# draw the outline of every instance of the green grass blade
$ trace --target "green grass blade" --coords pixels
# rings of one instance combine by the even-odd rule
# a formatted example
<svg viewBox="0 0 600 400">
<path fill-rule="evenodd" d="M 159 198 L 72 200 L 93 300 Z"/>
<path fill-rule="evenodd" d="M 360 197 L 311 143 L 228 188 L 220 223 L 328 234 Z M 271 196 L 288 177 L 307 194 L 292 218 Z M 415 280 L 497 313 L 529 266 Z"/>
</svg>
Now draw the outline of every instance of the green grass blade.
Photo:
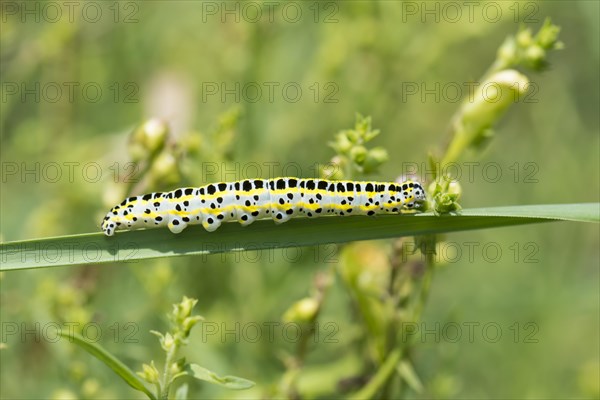
<svg viewBox="0 0 600 400">
<path fill-rule="evenodd" d="M 584 203 L 580 204 L 564 204 L 542 205 L 527 205 L 469 209 L 463 211 L 462 215 L 467 216 L 485 216 L 508 217 L 538 218 L 584 222 L 600 222 L 600 203 Z"/>
<path fill-rule="evenodd" d="M 229 389 L 236 390 L 243 390 L 255 386 L 254 382 L 246 379 L 234 376 L 219 376 L 215 373 L 197 364 L 191 363 L 187 369 L 186 374 L 200 380 L 205 381 L 222 386 Z"/>
<path fill-rule="evenodd" d="M 149 391 L 141 379 L 123 363 L 106 350 L 97 344 L 86 341 L 84 338 L 77 334 L 71 334 L 60 332 L 59 334 L 71 342 L 74 342 L 93 356 L 104 363 L 125 381 L 131 387 L 146 394 L 151 399 L 156 399 L 153 393 Z"/>
<path fill-rule="evenodd" d="M 326 217 L 314 219 L 298 218 L 278 226 L 270 220 L 259 220 L 247 228 L 235 223 L 226 223 L 214 233 L 208 233 L 200 226 L 190 226 L 182 234 L 174 235 L 167 229 L 153 229 L 117 233 L 113 238 L 97 233 L 57 237 L 5 243 L 0 245 L 0 271 L 4 271 L 69 265 L 132 261 L 152 258 L 188 255 L 204 255 L 235 251 L 282 248 L 419 235 L 509 226 L 560 220 L 600 223 L 600 203 L 585 203 L 581 204 L 541 205 L 467 209 L 459 216 L 448 215 L 439 217 L 429 213 L 403 216 L 393 215 L 370 217 Z"/>
</svg>

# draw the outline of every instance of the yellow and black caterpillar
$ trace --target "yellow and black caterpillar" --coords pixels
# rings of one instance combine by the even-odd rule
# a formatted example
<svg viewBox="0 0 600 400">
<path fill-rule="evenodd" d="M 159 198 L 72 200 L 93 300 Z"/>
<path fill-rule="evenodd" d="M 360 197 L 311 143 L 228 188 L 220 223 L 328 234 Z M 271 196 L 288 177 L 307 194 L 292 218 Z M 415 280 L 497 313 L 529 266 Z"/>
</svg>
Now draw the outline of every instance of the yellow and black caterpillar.
<svg viewBox="0 0 600 400">
<path fill-rule="evenodd" d="M 317 179 L 305 179 L 286 177 L 271 179 L 252 179 L 226 183 L 215 183 L 197 188 L 181 188 L 169 192 L 149 194 L 127 198 L 120 204 L 112 208 L 101 224 L 102 231 L 108 236 L 112 236 L 116 230 L 127 230 L 166 226 L 174 233 L 179 233 L 189 225 L 200 224 L 209 232 L 216 230 L 223 222 L 236 221 L 245 226 L 258 219 L 271 218 L 277 223 L 283 223 L 296 216 L 316 217 L 328 215 L 371 215 L 387 213 L 400 213 L 410 210 L 419 210 L 423 208 L 426 197 L 424 190 L 419 183 L 411 181 L 400 183 L 384 182 L 336 181 Z"/>
</svg>

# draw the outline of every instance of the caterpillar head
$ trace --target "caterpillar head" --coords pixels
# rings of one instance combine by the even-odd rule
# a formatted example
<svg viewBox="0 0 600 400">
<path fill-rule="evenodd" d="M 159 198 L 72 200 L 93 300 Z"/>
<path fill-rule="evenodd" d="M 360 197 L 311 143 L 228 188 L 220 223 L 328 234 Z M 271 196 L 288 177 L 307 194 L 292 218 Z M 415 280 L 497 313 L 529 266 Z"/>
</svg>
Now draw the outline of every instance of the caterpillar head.
<svg viewBox="0 0 600 400">
<path fill-rule="evenodd" d="M 101 228 L 102 230 L 105 235 L 110 236 L 114 235 L 115 230 L 119 224 L 113 219 L 114 215 L 114 213 L 112 209 L 104 218 L 101 224 Z"/>
<path fill-rule="evenodd" d="M 418 210 L 422 211 L 427 208 L 427 201 L 425 192 L 422 186 L 418 182 L 410 181 L 406 182 L 411 186 L 408 188 L 409 196 L 405 205 L 405 209 L 414 210 Z"/>
<path fill-rule="evenodd" d="M 423 188 L 419 183 L 415 182 L 413 187 L 414 191 L 413 190 L 414 197 L 415 209 L 421 209 L 426 207 L 426 203 L 427 199 L 426 194 Z"/>
</svg>

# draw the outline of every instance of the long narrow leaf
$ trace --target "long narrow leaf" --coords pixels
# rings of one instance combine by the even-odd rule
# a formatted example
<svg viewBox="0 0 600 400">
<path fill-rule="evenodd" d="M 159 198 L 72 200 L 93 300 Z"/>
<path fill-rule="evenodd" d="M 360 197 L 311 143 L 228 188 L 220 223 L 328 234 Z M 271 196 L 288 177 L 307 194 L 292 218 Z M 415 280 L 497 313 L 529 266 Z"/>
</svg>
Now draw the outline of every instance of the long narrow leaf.
<svg viewBox="0 0 600 400">
<path fill-rule="evenodd" d="M 256 385 L 254 382 L 246 379 L 234 376 L 219 376 L 212 371 L 193 363 L 189 365 L 186 371 L 186 374 L 196 379 L 205 381 L 225 387 L 229 389 L 238 390 L 248 389 Z"/>
<path fill-rule="evenodd" d="M 82 264 L 122 262 L 162 257 L 170 257 L 186 255 L 204 255 L 235 251 L 268 249 L 314 245 L 458 231 L 537 223 L 558 220 L 600 223 L 600 203 L 518 206 L 462 210 L 462 215 L 435 216 L 429 213 L 414 215 L 394 215 L 371 217 L 326 217 L 314 219 L 298 218 L 278 226 L 270 220 L 258 221 L 245 228 L 236 223 L 227 223 L 213 233 L 208 233 L 200 226 L 191 226 L 177 236 L 166 229 L 152 229 L 118 233 L 112 237 L 106 237 L 100 233 L 85 234 L 5 243 L 0 245 L 0 271 Z"/>
<path fill-rule="evenodd" d="M 77 334 L 71 334 L 60 332 L 59 335 L 75 343 L 99 360 L 103 362 L 125 381 L 128 385 L 137 390 L 143 392 L 151 399 L 157 399 L 147 388 L 141 379 L 123 363 L 102 347 L 97 344 L 88 342 L 84 338 Z"/>
</svg>

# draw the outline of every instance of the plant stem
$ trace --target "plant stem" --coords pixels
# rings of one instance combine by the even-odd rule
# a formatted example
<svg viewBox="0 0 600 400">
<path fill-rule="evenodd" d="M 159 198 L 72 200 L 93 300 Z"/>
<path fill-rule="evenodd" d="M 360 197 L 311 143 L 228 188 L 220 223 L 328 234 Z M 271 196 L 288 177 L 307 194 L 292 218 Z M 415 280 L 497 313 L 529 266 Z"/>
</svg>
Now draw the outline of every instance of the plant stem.
<svg viewBox="0 0 600 400">
<path fill-rule="evenodd" d="M 389 379 L 396 369 L 396 367 L 400 361 L 402 356 L 402 350 L 399 348 L 395 348 L 388 356 L 377 372 L 361 390 L 354 394 L 351 398 L 357 400 L 370 399 L 374 398 L 377 391 L 387 383 Z"/>
<path fill-rule="evenodd" d="M 170 349 L 166 353 L 165 363 L 164 367 L 164 371 L 160 379 L 159 386 L 159 392 L 157 397 L 162 400 L 168 400 L 169 389 L 170 387 L 170 382 L 172 378 L 171 373 L 171 366 L 176 355 L 179 346 L 174 342 Z"/>
<path fill-rule="evenodd" d="M 428 251 L 425 257 L 425 271 L 422 279 L 421 290 L 419 296 L 418 302 L 415 306 L 412 319 L 415 323 L 419 322 L 425 305 L 429 296 L 431 285 L 433 279 L 435 262 L 434 255 L 432 251 Z M 435 238 L 433 242 L 432 240 L 432 245 L 435 246 Z"/>
</svg>

